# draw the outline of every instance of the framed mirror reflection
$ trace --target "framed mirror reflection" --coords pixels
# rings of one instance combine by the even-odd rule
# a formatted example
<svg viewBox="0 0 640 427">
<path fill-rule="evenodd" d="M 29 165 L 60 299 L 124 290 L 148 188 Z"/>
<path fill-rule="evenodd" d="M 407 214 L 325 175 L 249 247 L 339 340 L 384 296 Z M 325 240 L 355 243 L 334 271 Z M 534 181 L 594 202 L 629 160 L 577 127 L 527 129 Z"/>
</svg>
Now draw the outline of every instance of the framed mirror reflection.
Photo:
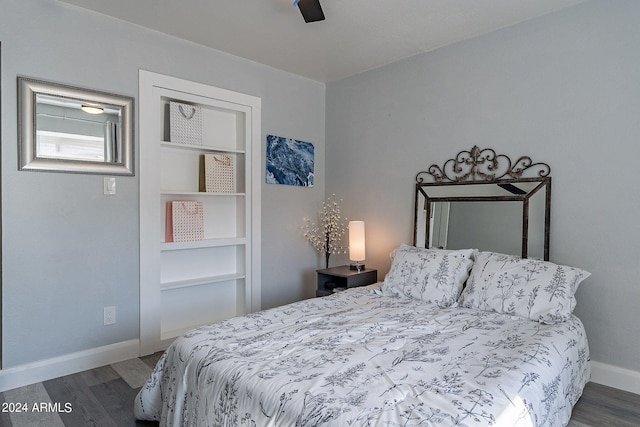
<svg viewBox="0 0 640 427">
<path fill-rule="evenodd" d="M 19 170 L 26 170 L 122 175 L 134 175 L 133 160 L 133 121 L 134 99 L 131 97 L 23 77 L 18 77 L 18 110 Z"/>
<path fill-rule="evenodd" d="M 507 155 L 497 155 L 494 150 L 474 147 L 469 151 L 462 151 L 454 158 L 447 161 L 443 166 L 433 165 L 426 171 L 418 173 L 416 177 L 414 231 L 414 245 L 421 247 L 433 247 L 449 249 L 470 248 L 549 260 L 549 245 L 551 186 L 550 167 L 544 163 L 533 163 L 529 157 L 524 156 L 513 162 Z"/>
</svg>

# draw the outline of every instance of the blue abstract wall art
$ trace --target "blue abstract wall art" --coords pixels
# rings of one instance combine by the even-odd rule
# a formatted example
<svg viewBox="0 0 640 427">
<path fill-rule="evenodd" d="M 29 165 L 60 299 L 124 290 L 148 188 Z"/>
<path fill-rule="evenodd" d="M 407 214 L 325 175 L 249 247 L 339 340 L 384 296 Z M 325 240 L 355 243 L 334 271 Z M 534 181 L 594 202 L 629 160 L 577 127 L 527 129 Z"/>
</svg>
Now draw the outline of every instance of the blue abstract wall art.
<svg viewBox="0 0 640 427">
<path fill-rule="evenodd" d="M 298 186 L 314 187 L 314 144 L 289 138 L 267 135 L 266 158 L 266 182 L 272 184 L 280 184 Z"/>
</svg>

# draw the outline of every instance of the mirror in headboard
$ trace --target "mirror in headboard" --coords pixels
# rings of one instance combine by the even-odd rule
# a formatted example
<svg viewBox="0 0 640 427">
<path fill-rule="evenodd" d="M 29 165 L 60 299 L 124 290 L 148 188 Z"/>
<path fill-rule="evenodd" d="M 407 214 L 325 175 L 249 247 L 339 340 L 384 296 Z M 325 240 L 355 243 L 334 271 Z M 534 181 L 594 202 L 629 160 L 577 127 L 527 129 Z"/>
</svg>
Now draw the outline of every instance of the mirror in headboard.
<svg viewBox="0 0 640 427">
<path fill-rule="evenodd" d="M 435 164 L 416 175 L 414 230 L 414 245 L 421 247 L 435 247 L 451 249 L 471 248 L 549 260 L 549 243 L 551 186 L 550 167 L 545 163 L 534 163 L 530 157 L 522 156 L 514 162 L 507 156 L 488 148 L 482 150 L 475 146 L 469 151 L 461 151 L 453 158 L 446 161 L 442 167 Z"/>
</svg>

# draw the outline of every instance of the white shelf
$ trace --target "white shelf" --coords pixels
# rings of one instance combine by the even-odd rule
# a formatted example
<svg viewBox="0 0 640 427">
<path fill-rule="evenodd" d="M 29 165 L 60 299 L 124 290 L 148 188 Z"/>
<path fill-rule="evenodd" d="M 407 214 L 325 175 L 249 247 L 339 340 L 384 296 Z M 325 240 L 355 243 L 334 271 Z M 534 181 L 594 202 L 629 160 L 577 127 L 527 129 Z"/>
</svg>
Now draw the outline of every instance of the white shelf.
<svg viewBox="0 0 640 427">
<path fill-rule="evenodd" d="M 198 196 L 242 196 L 240 197 L 247 195 L 244 193 L 238 193 L 216 192 L 201 192 L 179 191 L 161 191 L 161 195 L 165 195 Z"/>
<path fill-rule="evenodd" d="M 184 149 L 197 151 L 202 152 L 221 152 L 226 153 L 245 154 L 245 150 L 241 149 L 234 149 L 222 147 L 218 147 L 203 145 L 198 145 L 175 143 L 167 141 L 161 141 L 161 146 L 168 148 L 179 149 Z"/>
<path fill-rule="evenodd" d="M 227 274 L 225 275 L 220 275 L 198 278 L 181 280 L 161 283 L 161 291 L 165 291 L 210 284 L 229 281 L 233 280 L 244 279 L 246 275 L 242 274 Z"/>
<path fill-rule="evenodd" d="M 162 242 L 160 245 L 160 250 L 162 251 L 183 250 L 188 249 L 211 248 L 217 247 L 232 246 L 245 245 L 248 240 L 244 237 L 239 237 L 237 238 L 229 238 L 207 239 L 195 241 L 183 242 Z"/>
<path fill-rule="evenodd" d="M 139 94 L 140 258 L 140 334 L 141 356 L 161 349 L 175 337 L 198 326 L 261 310 L 260 267 L 260 192 L 262 180 L 261 167 L 261 98 L 141 70 Z M 205 240 L 186 242 L 164 242 L 168 203 L 182 198 L 199 201 L 203 206 Z M 172 100 L 201 106 L 203 146 L 169 142 L 171 122 L 168 106 Z M 199 177 L 202 154 L 219 153 L 233 157 L 235 173 L 235 192 L 200 192 Z"/>
</svg>

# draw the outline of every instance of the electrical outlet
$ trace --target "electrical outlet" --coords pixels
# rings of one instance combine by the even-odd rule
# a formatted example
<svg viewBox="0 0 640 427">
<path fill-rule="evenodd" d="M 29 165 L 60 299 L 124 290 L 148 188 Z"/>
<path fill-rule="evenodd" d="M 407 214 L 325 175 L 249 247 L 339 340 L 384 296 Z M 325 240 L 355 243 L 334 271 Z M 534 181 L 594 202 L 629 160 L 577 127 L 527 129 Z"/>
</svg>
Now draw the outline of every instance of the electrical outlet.
<svg viewBox="0 0 640 427">
<path fill-rule="evenodd" d="M 115 306 L 112 306 L 108 307 L 104 307 L 104 325 L 108 325 L 115 324 L 116 322 L 116 308 Z"/>
</svg>

